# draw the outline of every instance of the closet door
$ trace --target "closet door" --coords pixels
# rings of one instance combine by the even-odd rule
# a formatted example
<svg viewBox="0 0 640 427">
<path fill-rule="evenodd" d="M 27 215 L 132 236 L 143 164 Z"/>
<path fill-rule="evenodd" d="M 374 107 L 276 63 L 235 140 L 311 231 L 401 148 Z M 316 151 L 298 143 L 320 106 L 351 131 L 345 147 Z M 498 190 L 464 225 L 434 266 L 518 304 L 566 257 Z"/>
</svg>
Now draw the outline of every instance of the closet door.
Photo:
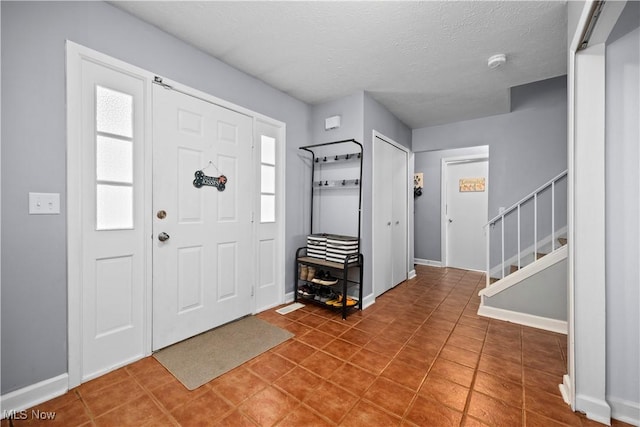
<svg viewBox="0 0 640 427">
<path fill-rule="evenodd" d="M 382 139 L 376 137 L 374 150 L 373 173 L 374 197 L 373 230 L 374 234 L 373 243 L 373 279 L 375 296 L 378 296 L 407 279 L 407 212 L 408 202 L 407 153 Z"/>
<path fill-rule="evenodd" d="M 378 296 L 390 289 L 392 281 L 392 266 L 390 260 L 392 242 L 391 238 L 392 220 L 392 202 L 391 198 L 393 186 L 392 173 L 392 162 L 390 162 L 393 146 L 376 137 L 374 150 L 373 173 L 373 206 L 374 210 L 373 215 L 373 254 L 373 279 L 375 296 Z"/>
<path fill-rule="evenodd" d="M 392 252 L 389 257 L 392 263 L 392 280 L 391 287 L 395 286 L 407 279 L 407 211 L 408 207 L 407 192 L 408 179 L 407 176 L 407 153 L 389 144 L 385 144 L 391 148 L 391 160 L 392 168 L 391 212 L 392 221 L 391 230 L 391 244 Z"/>
</svg>

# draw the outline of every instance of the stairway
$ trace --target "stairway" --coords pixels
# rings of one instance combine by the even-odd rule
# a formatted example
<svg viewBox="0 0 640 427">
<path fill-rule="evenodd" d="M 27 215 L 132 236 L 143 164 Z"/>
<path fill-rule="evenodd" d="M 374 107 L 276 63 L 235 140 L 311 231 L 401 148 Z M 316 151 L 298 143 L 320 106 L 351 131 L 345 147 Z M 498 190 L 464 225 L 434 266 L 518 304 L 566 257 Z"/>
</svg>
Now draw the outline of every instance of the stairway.
<svg viewBox="0 0 640 427">
<path fill-rule="evenodd" d="M 567 246 L 564 245 L 534 262 L 497 281 L 480 291 L 481 303 L 478 310 L 479 315 L 560 333 L 567 333 Z"/>
<path fill-rule="evenodd" d="M 482 300 L 477 314 L 484 316 L 566 334 L 567 324 L 567 258 L 568 252 L 566 233 L 566 170 L 489 221 L 486 226 L 487 248 L 487 286 L 479 292 Z"/>
<path fill-rule="evenodd" d="M 521 269 L 522 267 L 514 264 L 510 264 L 509 274 L 512 274 Z M 563 237 L 564 238 L 558 238 L 557 240 L 560 246 L 561 247 L 566 245 L 567 243 L 567 239 Z M 503 279 L 496 277 L 491 277 L 489 281 L 491 285 Z M 536 253 L 536 261 L 547 255 L 547 253 L 543 253 L 540 252 Z"/>
</svg>

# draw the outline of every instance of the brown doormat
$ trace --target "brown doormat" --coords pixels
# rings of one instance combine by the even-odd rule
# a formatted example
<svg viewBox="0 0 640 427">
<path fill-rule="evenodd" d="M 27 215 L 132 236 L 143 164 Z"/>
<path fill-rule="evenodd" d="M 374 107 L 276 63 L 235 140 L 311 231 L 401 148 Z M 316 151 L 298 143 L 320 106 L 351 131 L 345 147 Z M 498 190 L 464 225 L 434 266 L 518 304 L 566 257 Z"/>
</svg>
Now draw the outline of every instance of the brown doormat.
<svg viewBox="0 0 640 427">
<path fill-rule="evenodd" d="M 292 333 L 272 325 L 253 316 L 249 316 L 211 330 L 158 351 L 152 355 L 189 390 L 193 390 L 283 342 L 294 336 Z"/>
</svg>

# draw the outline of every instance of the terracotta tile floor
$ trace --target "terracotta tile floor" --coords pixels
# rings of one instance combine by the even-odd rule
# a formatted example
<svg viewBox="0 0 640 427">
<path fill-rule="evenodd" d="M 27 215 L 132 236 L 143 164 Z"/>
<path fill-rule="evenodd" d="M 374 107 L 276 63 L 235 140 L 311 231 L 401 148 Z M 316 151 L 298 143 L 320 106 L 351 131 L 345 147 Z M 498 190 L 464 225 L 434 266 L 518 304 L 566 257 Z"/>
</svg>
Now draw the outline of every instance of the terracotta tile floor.
<svg viewBox="0 0 640 427">
<path fill-rule="evenodd" d="M 367 310 L 353 314 L 344 322 L 336 313 L 311 305 L 283 316 L 272 310 L 262 313 L 258 317 L 295 333 L 294 338 L 194 391 L 188 391 L 154 359 L 150 357 L 84 384 L 62 396 L 37 407 L 41 412 L 56 411 L 56 425 L 137 426 L 256 426 L 395 426 L 594 426 L 599 425 L 571 411 L 561 398 L 558 389 L 566 364 L 566 336 L 476 316 L 479 303 L 478 290 L 484 286 L 484 276 L 475 272 L 417 266 L 418 277 L 400 285 L 382 296 Z M 17 426 L 55 423 L 30 419 L 12 424 Z M 12 423 L 4 419 L 3 427 Z"/>
</svg>

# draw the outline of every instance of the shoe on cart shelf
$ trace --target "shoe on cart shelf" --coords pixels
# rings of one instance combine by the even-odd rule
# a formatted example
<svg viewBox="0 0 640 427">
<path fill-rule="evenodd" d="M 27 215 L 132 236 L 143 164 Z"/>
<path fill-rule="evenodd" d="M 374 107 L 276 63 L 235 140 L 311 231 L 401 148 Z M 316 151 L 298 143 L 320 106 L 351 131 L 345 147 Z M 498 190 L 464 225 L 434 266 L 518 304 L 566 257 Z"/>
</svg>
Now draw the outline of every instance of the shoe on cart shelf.
<svg viewBox="0 0 640 427">
<path fill-rule="evenodd" d="M 328 305 L 335 306 L 340 306 L 342 303 L 342 294 L 338 294 L 337 297 L 331 300 L 326 301 L 327 306 Z"/>
<path fill-rule="evenodd" d="M 313 267 L 309 266 L 307 270 L 307 276 L 306 280 L 308 281 L 312 281 L 316 274 L 316 269 Z"/>
<path fill-rule="evenodd" d="M 312 282 L 318 284 L 327 286 L 331 286 L 336 284 L 338 283 L 338 279 L 331 276 L 330 272 L 318 271 L 312 281 Z"/>
<path fill-rule="evenodd" d="M 299 278 L 306 281 L 308 276 L 308 266 L 304 265 L 301 265 L 300 267 L 300 271 Z"/>
<path fill-rule="evenodd" d="M 311 296 L 315 295 L 315 291 L 312 287 L 307 285 L 304 285 L 298 289 L 298 293 L 303 295 L 304 296 Z"/>
</svg>

